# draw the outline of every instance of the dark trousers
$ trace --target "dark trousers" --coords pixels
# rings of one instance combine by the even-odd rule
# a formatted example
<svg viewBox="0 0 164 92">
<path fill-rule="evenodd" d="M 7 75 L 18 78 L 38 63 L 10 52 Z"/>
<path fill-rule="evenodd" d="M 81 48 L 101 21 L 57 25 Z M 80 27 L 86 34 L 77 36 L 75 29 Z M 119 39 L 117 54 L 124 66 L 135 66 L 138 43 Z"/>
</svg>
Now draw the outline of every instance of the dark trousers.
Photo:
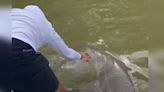
<svg viewBox="0 0 164 92">
<path fill-rule="evenodd" d="M 42 55 L 38 53 L 35 52 L 33 48 L 29 45 L 21 41 L 16 39 L 12 39 L 12 49 L 11 54 L 12 60 L 7 61 L 9 62 L 1 61 L 0 61 L 1 63 L 4 62 L 6 63 L 0 65 L 0 66 L 2 70 L 0 70 L 0 92 L 1 92 L 2 89 L 4 90 L 2 92 L 11 92 L 11 89 L 15 91 L 13 92 L 53 92 L 58 88 L 59 84 L 59 82 L 56 77 L 52 71 L 49 66 L 48 60 Z"/>
</svg>

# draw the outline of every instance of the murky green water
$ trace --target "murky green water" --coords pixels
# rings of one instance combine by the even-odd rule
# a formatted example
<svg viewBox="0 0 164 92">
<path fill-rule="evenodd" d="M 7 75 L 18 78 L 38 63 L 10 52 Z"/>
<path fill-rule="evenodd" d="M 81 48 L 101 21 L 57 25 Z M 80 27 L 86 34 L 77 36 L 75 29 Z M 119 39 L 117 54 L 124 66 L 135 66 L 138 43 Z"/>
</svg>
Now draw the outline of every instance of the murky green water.
<svg viewBox="0 0 164 92">
<path fill-rule="evenodd" d="M 38 5 L 44 11 L 48 18 L 53 24 L 56 30 L 63 38 L 68 45 L 73 48 L 79 51 L 84 51 L 88 47 L 94 48 L 98 48 L 104 51 L 108 51 L 116 54 L 123 55 L 133 53 L 137 51 L 148 50 L 148 46 L 150 38 L 148 30 L 145 29 L 145 8 L 146 0 L 43 0 L 13 0 L 13 7 L 23 7 L 30 4 Z M 146 79 L 140 74 L 135 74 L 136 78 L 138 78 L 137 82 L 140 86 L 140 92 L 147 92 L 147 87 L 148 79 Z M 71 84 L 70 80 L 74 85 L 80 83 L 85 79 L 91 80 L 94 77 L 90 77 L 86 76 L 84 79 L 80 78 L 77 80 L 73 80 L 71 77 L 67 76 L 67 78 L 61 78 L 63 83 L 67 86 Z M 51 59 L 52 55 L 54 55 L 54 51 L 51 50 L 46 47 L 42 50 L 45 54 L 45 55 Z M 143 69 L 147 68 L 148 62 L 138 63 L 139 66 Z M 60 71 L 59 75 L 59 76 L 65 73 L 58 68 L 60 67 L 54 67 L 59 70 L 54 71 Z M 62 61 L 57 58 L 51 61 L 56 61 L 60 64 L 58 61 Z M 146 66 L 143 68 L 141 67 Z"/>
</svg>

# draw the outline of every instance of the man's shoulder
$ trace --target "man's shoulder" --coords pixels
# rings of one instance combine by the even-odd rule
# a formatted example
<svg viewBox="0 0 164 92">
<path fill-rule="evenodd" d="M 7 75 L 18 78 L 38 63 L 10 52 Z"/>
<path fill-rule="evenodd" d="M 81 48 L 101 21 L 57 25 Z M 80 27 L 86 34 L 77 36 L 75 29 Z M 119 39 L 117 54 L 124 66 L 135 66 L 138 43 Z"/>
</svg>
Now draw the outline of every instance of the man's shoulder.
<svg viewBox="0 0 164 92">
<path fill-rule="evenodd" d="M 25 7 L 24 10 L 28 11 L 38 16 L 40 16 L 44 17 L 45 16 L 43 12 L 39 7 L 40 6 L 34 5 L 29 5 Z"/>
<path fill-rule="evenodd" d="M 40 7 L 36 5 L 28 5 L 23 9 L 33 11 L 35 10 L 38 11 L 41 11 Z"/>
<path fill-rule="evenodd" d="M 43 12 L 39 7 L 40 6 L 34 5 L 29 5 L 24 8 L 23 9 L 19 8 L 13 8 L 12 11 L 12 15 L 21 16 L 26 16 L 34 19 L 37 20 L 45 19 L 46 18 Z"/>
</svg>

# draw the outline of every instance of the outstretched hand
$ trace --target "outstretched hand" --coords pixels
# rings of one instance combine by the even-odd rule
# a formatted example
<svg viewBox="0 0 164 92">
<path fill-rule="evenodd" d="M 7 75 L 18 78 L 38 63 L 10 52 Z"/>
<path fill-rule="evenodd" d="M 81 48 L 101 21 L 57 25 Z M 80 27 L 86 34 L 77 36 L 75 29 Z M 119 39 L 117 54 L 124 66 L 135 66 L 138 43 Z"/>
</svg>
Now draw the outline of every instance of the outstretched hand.
<svg viewBox="0 0 164 92">
<path fill-rule="evenodd" d="M 81 60 L 84 60 L 82 61 L 88 62 L 91 58 L 92 57 L 88 54 L 90 53 L 84 52 L 81 54 Z"/>
</svg>

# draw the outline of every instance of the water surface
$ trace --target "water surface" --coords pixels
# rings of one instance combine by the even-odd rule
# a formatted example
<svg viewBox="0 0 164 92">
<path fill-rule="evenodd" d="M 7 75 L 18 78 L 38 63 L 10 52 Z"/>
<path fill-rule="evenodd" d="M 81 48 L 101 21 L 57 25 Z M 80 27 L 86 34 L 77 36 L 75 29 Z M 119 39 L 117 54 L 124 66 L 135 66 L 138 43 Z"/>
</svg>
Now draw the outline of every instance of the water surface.
<svg viewBox="0 0 164 92">
<path fill-rule="evenodd" d="M 145 29 L 145 23 L 144 21 L 145 17 L 144 12 L 145 14 L 145 8 L 146 0 L 45 0 L 22 0 L 24 1 L 18 0 L 13 0 L 13 7 L 23 7 L 30 4 L 38 5 L 45 13 L 48 18 L 52 23 L 57 31 L 62 37 L 69 46 L 79 51 L 84 51 L 88 47 L 101 49 L 103 52 L 107 51 L 122 56 L 127 56 L 139 51 L 139 52 L 148 51 L 148 46 L 150 41 L 149 31 Z M 49 59 L 52 63 L 52 67 L 59 77 L 59 78 L 64 85 L 68 87 L 73 87 L 84 82 L 85 79 L 87 82 L 95 79 L 94 75 L 86 76 L 88 75 L 77 76 L 72 80 L 73 76 L 69 76 L 65 77 L 67 71 L 62 71 L 60 68 L 63 60 L 56 55 L 54 51 L 46 47 L 41 50 Z M 138 88 L 139 92 L 148 92 L 147 86 L 148 80 L 142 73 L 134 72 L 133 77 Z M 133 58 L 128 61 L 133 64 L 137 65 L 141 69 L 137 71 L 147 70 L 148 64 L 148 59 L 141 59 L 139 58 L 135 59 Z M 138 54 L 133 56 L 134 57 L 138 57 Z"/>
</svg>

